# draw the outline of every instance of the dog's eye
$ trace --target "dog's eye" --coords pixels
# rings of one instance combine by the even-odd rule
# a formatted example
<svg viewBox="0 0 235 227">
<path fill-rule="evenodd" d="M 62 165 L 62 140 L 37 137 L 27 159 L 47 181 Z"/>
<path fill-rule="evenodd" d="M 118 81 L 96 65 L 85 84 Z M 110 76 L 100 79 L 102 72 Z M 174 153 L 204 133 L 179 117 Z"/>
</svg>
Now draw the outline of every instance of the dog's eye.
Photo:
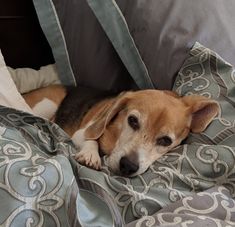
<svg viewBox="0 0 235 227">
<path fill-rule="evenodd" d="M 157 145 L 164 146 L 168 146 L 172 144 L 172 139 L 171 138 L 167 136 L 163 136 L 163 137 L 157 139 Z"/>
<path fill-rule="evenodd" d="M 133 115 L 130 115 L 128 118 L 128 123 L 132 129 L 137 130 L 138 130 L 140 126 L 139 127 L 139 122 L 137 117 Z"/>
</svg>

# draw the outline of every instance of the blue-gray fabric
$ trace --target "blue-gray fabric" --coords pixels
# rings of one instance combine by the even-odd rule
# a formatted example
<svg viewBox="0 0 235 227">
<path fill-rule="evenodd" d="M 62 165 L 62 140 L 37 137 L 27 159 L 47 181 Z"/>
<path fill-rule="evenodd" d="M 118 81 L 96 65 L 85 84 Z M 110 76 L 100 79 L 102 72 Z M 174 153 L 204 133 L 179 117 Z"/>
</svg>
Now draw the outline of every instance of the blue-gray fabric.
<svg viewBox="0 0 235 227">
<path fill-rule="evenodd" d="M 53 0 L 53 5 L 50 0 L 47 0 L 57 11 L 47 9 L 52 15 L 39 19 L 43 21 L 47 24 L 52 24 L 51 18 L 55 17 L 55 12 L 58 17 L 58 21 L 62 29 L 68 52 L 71 64 L 77 83 L 81 85 L 99 88 L 105 90 L 121 90 L 133 88 L 137 88 L 136 84 L 131 77 L 109 40 L 106 36 L 102 28 L 89 7 L 85 0 L 77 1 Z M 42 17 L 41 11 L 44 11 L 43 2 L 37 1 L 38 5 L 36 8 L 39 17 Z M 146 80 L 140 78 L 138 82 Z M 48 2 L 46 5 L 49 6 Z M 143 83 L 142 87 L 144 87 Z"/>
<path fill-rule="evenodd" d="M 71 223 L 78 223 L 76 215 L 74 217 L 74 212 L 70 208 L 73 204 L 70 202 L 76 200 L 78 189 L 68 157 L 72 153 L 76 152 L 72 143 L 63 130 L 56 125 L 50 122 L 27 113 L 22 112 L 6 107 L 0 106 L 0 202 L 0 226 L 23 227 L 23 226 L 64 227 L 72 226 Z M 75 205 L 74 210 L 77 210 Z"/>
<path fill-rule="evenodd" d="M 124 17 L 121 12 L 118 6 L 114 0 L 110 1 L 102 0 L 98 1 L 94 0 L 86 0 L 91 8 L 111 41 L 116 50 L 126 67 L 132 77 L 140 89 L 144 89 L 153 88 L 153 85 L 147 71 L 147 69 L 140 56 L 136 46 L 129 32 L 129 30 Z"/>
<path fill-rule="evenodd" d="M 33 0 L 34 5 L 37 13 L 40 24 L 52 49 L 52 50 L 58 71 L 61 82 L 65 85 L 69 85 L 74 86 L 76 85 L 76 81 L 71 67 L 68 54 L 66 45 L 63 34 L 55 9 L 51 0 Z"/>
<path fill-rule="evenodd" d="M 77 83 L 84 85 L 108 90 L 113 89 L 121 90 L 136 87 L 136 83 L 141 87 L 149 80 L 146 73 L 146 68 L 152 82 L 156 88 L 163 89 L 171 89 L 177 72 L 182 65 L 195 41 L 198 41 L 204 45 L 214 50 L 228 61 L 235 65 L 235 22 L 235 15 L 233 11 L 235 7 L 235 1 L 231 0 L 206 0 L 202 1 L 186 0 L 150 0 L 146 1 L 140 0 L 122 0 L 110 1 L 102 0 L 98 1 L 86 0 L 69 1 L 65 0 L 53 0 L 55 10 L 49 10 L 51 3 L 49 5 L 49 0 L 34 0 L 37 5 L 36 9 L 41 20 L 50 25 L 52 16 L 48 14 L 41 14 L 40 11 L 50 11 L 51 14 L 57 13 L 67 46 L 71 64 Z M 111 44 L 113 43 L 119 53 L 119 56 Z M 46 29 L 44 29 L 46 36 L 48 36 Z M 57 30 L 54 35 L 58 35 Z M 134 47 L 138 47 L 137 51 Z M 135 83 L 132 78 L 137 81 Z M 92 8 L 89 7 L 88 2 Z"/>
<path fill-rule="evenodd" d="M 196 193 L 192 196 L 188 196 L 183 199 L 168 206 L 164 208 L 155 214 L 150 216 L 145 216 L 138 220 L 127 225 L 129 227 L 172 227 L 170 226 L 179 227 L 187 226 L 194 227 L 200 227 L 204 226 L 217 227 L 229 227 L 227 226 L 235 227 L 235 212 L 232 210 L 235 206 L 235 201 L 232 197 L 228 190 L 225 187 L 221 186 L 219 187 L 214 187 L 204 192 Z M 224 205 L 229 203 L 229 206 Z"/>
</svg>

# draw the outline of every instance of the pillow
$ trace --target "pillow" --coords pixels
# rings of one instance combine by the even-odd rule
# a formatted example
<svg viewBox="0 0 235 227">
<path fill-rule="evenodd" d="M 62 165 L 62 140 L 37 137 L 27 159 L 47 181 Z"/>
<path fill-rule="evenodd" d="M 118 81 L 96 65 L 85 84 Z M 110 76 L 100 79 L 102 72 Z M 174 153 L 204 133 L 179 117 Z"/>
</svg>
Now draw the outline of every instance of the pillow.
<svg viewBox="0 0 235 227">
<path fill-rule="evenodd" d="M 73 85 L 77 83 L 80 85 L 98 88 L 105 90 L 117 90 L 128 89 L 135 84 L 131 78 L 118 55 L 113 48 L 108 38 L 105 34 L 96 18 L 89 7 L 86 1 L 82 0 L 77 1 L 55 0 L 45 0 L 41 1 L 33 0 L 34 5 L 39 19 L 40 24 L 52 49 L 62 83 L 66 85 Z M 107 16 L 109 22 L 111 16 Z M 98 7 L 102 10 L 102 6 Z M 106 84 L 102 82 L 106 80 Z M 115 20 L 115 22 L 120 21 L 120 20 Z"/>
<path fill-rule="evenodd" d="M 235 15 L 233 11 L 235 5 L 235 1 L 231 0 L 224 1 L 218 0 L 211 1 L 211 0 L 196 1 L 190 0 L 182 0 L 178 1 L 172 0 L 155 0 L 143 1 L 139 0 L 135 1 L 129 0 L 125 1 L 121 0 L 116 0 L 127 22 L 131 34 L 137 46 L 154 85 L 159 89 L 172 89 L 177 73 L 187 57 L 190 50 L 196 41 L 197 41 L 223 55 L 223 57 L 235 66 L 235 22 Z"/>
<path fill-rule="evenodd" d="M 188 95 L 193 94 L 202 95 L 217 100 L 220 106 L 220 113 L 213 121 L 205 131 L 199 134 L 191 134 L 186 141 L 186 143 L 197 142 L 208 144 L 220 144 L 235 147 L 235 119 L 234 115 L 235 111 L 235 98 L 234 94 L 235 88 L 235 71 L 232 65 L 225 61 L 217 54 L 209 49 L 198 43 L 196 43 L 190 53 L 190 55 L 187 59 L 179 72 L 174 85 L 174 90 L 181 95 Z"/>
<path fill-rule="evenodd" d="M 57 69 L 55 64 L 50 64 L 52 65 L 42 66 L 39 70 L 35 70 L 31 68 L 20 68 L 14 69 L 8 66 L 7 68 L 10 73 L 13 80 L 17 88 L 17 89 L 21 94 L 26 93 L 39 88 L 54 84 L 59 84 L 61 83 L 58 77 L 58 74 Z"/>
<path fill-rule="evenodd" d="M 171 0 L 150 0 L 146 1 L 138 0 L 134 1 L 128 0 L 105 1 L 87 0 L 72 1 L 62 0 L 45 0 L 39 1 L 33 0 L 43 30 L 52 48 L 62 82 L 72 84 L 73 80 L 72 73 L 67 73 L 71 69 L 66 59 L 68 53 L 76 80 L 79 84 L 104 89 L 128 89 L 136 84 L 141 88 L 150 87 L 149 76 L 157 89 L 171 89 L 176 75 L 196 40 L 220 53 L 235 66 L 235 28 L 234 0 L 206 0 L 202 1 L 184 0 L 179 1 Z"/>
<path fill-rule="evenodd" d="M 190 55 L 181 69 L 176 79 L 174 89 L 181 94 L 186 94 L 195 93 L 215 98 L 219 103 L 221 110 L 219 116 L 214 120 L 203 134 L 199 135 L 190 135 L 190 140 L 189 144 L 184 144 L 176 148 L 171 152 L 167 153 L 158 160 L 144 173 L 138 176 L 131 178 L 126 178 L 118 176 L 114 176 L 105 165 L 105 157 L 102 172 L 99 172 L 80 165 L 71 156 L 71 163 L 80 189 L 77 201 L 77 208 L 83 213 L 78 213 L 79 219 L 84 226 L 91 226 L 97 222 L 99 226 L 121 226 L 144 216 L 151 215 L 163 208 L 187 196 L 195 195 L 196 192 L 204 191 L 216 185 L 223 185 L 230 190 L 232 197 L 235 197 L 234 177 L 235 155 L 234 136 L 232 133 L 234 120 L 234 109 L 233 109 L 235 97 L 233 93 L 235 88 L 234 71 L 233 67 L 212 51 L 196 43 L 190 53 Z M 198 137 L 203 139 L 202 143 L 198 143 Z M 104 210 L 99 208 L 104 206 Z"/>
<path fill-rule="evenodd" d="M 0 76 L 1 80 L 0 87 L 0 105 L 2 105 L 20 110 L 30 113 L 32 113 L 32 111 L 31 109 L 24 100 L 23 98 L 17 90 L 17 89 L 5 64 L 4 59 L 0 50 Z"/>
</svg>

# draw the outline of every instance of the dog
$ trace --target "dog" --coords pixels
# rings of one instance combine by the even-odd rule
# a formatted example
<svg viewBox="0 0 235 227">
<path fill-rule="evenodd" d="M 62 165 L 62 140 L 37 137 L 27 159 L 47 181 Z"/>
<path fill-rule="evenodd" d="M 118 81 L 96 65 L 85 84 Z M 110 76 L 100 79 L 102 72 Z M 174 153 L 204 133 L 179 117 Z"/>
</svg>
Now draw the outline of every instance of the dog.
<svg viewBox="0 0 235 227">
<path fill-rule="evenodd" d="M 49 105 L 53 106 L 53 111 L 49 111 L 53 116 L 46 116 L 50 119 L 52 119 L 68 134 L 79 151 L 74 158 L 80 163 L 94 169 L 99 170 L 101 166 L 100 150 L 107 156 L 107 164 L 114 173 L 119 175 L 131 177 L 145 172 L 151 164 L 163 155 L 177 146 L 188 136 L 189 132 L 198 133 L 203 132 L 219 112 L 219 106 L 217 102 L 211 99 L 202 96 L 196 95 L 185 96 L 181 97 L 174 92 L 161 90 L 148 90 L 128 91 L 117 94 L 106 94 L 96 90 L 82 87 L 74 89 L 70 89 L 67 94 L 65 88 L 56 86 L 47 87 L 31 93 L 24 97 L 26 101 L 34 110 L 49 108 Z"/>
</svg>

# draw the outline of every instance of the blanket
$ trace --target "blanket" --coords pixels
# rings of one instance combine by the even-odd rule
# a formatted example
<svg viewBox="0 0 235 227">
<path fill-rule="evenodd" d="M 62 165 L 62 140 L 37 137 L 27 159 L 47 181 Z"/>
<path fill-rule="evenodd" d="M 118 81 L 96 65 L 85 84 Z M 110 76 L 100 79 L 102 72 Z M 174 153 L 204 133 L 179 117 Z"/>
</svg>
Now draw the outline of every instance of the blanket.
<svg viewBox="0 0 235 227">
<path fill-rule="evenodd" d="M 203 192 L 198 193 L 192 196 L 188 196 L 162 209 L 158 212 L 151 216 L 145 216 L 136 221 L 131 223 L 127 225 L 128 227 L 151 226 L 165 226 L 163 227 L 172 226 L 176 227 L 185 226 L 197 227 L 206 226 L 235 226 L 235 201 L 229 192 L 225 187 L 221 186 L 217 186 Z"/>
<path fill-rule="evenodd" d="M 68 156 L 75 151 L 71 141 L 63 131 L 58 126 L 43 119 L 30 114 L 6 107 L 0 106 L 0 202 L 0 226 L 64 226 L 62 227 L 71 226 L 70 221 L 75 209 L 71 210 L 72 203 L 70 200 L 74 201 L 77 194 L 77 185 L 74 181 L 74 177 L 71 166 L 68 160 Z"/>
</svg>

